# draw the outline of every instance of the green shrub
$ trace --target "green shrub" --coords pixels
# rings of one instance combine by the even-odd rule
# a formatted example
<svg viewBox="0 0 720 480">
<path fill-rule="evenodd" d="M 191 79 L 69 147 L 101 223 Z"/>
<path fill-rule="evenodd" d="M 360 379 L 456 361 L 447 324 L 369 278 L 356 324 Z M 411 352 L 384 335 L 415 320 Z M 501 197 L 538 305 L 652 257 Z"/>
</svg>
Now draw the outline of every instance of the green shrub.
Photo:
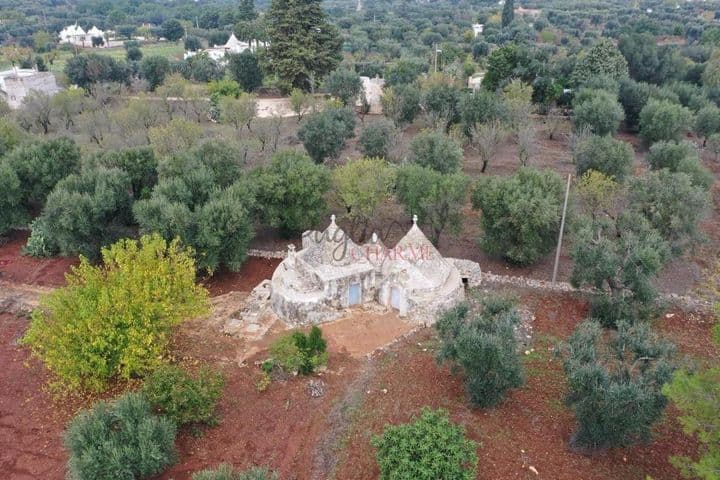
<svg viewBox="0 0 720 480">
<path fill-rule="evenodd" d="M 377 458 L 380 468 L 380 480 L 475 480 L 477 473 L 477 464 L 476 443 L 466 438 L 464 428 L 451 422 L 447 411 L 424 409 L 419 418 L 410 423 L 399 425 L 386 425 L 382 435 L 373 437 L 372 443 L 377 449 Z"/>
<path fill-rule="evenodd" d="M 299 373 L 305 375 L 312 373 L 319 366 L 327 364 L 326 342 L 322 337 L 322 332 L 319 327 L 313 326 L 308 336 L 301 332 L 294 332 L 279 339 L 271 346 L 270 351 L 272 355 L 273 363 L 281 368 L 288 373 Z"/>
<path fill-rule="evenodd" d="M 112 403 L 100 402 L 88 410 L 79 413 L 71 422 L 65 434 L 65 445 L 69 452 L 68 478 L 72 480 L 131 480 L 147 478 L 159 474 L 176 460 L 174 446 L 176 427 L 172 420 L 153 414 L 147 401 L 138 393 L 127 393 Z"/>
<path fill-rule="evenodd" d="M 32 225 L 41 227 L 39 231 L 45 251 L 66 256 L 80 254 L 97 261 L 101 248 L 132 234 L 131 183 L 127 173 L 116 168 L 107 169 L 100 167 L 84 170 L 79 174 L 72 174 L 59 181 L 47 198 L 45 205 L 40 216 Z M 33 245 L 40 243 L 33 239 L 34 231 L 28 241 Z M 32 252 L 37 249 L 31 246 L 26 252 Z"/>
<path fill-rule="evenodd" d="M 610 136 L 602 136 L 592 135 L 580 142 L 574 153 L 574 160 L 576 164 L 577 175 L 581 176 L 586 172 L 590 170 L 595 170 L 613 178 L 618 182 L 622 182 L 631 171 L 634 155 L 632 147 L 624 141 L 617 140 Z"/>
<path fill-rule="evenodd" d="M 361 132 L 359 139 L 359 145 L 364 156 L 369 157 L 387 158 L 390 146 L 393 140 L 395 133 L 394 125 L 389 120 L 381 119 L 365 126 Z"/>
<path fill-rule="evenodd" d="M 524 264 L 533 263 L 551 251 L 555 245 L 560 224 L 564 193 L 563 180 L 555 173 L 549 170 L 543 171 L 524 167 L 510 177 L 493 176 L 481 178 L 472 196 L 473 207 L 482 210 L 482 220 L 483 233 L 480 239 L 480 247 L 492 255 L 501 255 L 513 262 Z"/>
<path fill-rule="evenodd" d="M 666 100 L 662 100 L 650 99 L 640 113 L 640 135 L 647 146 L 659 141 L 679 141 L 684 133 L 689 130 L 692 124 L 692 113 L 686 108 Z"/>
<path fill-rule="evenodd" d="M 216 405 L 224 387 L 224 379 L 222 375 L 205 368 L 201 369 L 195 378 L 181 368 L 173 366 L 163 366 L 148 376 L 144 386 L 142 392 L 156 411 L 174 420 L 178 426 L 197 423 L 212 424 L 217 422 L 215 413 Z"/>
<path fill-rule="evenodd" d="M 297 133 L 310 157 L 317 163 L 322 163 L 328 158 L 335 158 L 345 146 L 345 141 L 354 136 L 355 120 L 354 112 L 348 107 L 331 106 L 322 111 L 311 115 L 302 123 Z"/>
<path fill-rule="evenodd" d="M 443 314 L 435 325 L 441 340 L 441 347 L 438 354 L 438 362 L 451 362 L 453 371 L 461 374 L 464 378 L 467 392 L 472 404 L 482 407 L 493 407 L 504 399 L 507 390 L 522 386 L 522 367 L 518 352 L 519 346 L 513 330 L 521 321 L 511 301 L 500 298 L 488 298 L 483 303 L 479 312 L 471 312 L 467 304 L 463 304 Z"/>
<path fill-rule="evenodd" d="M 433 130 L 424 130 L 416 135 L 411 142 L 410 147 L 412 154 L 412 161 L 421 166 L 431 168 L 441 173 L 453 173 L 458 171 L 461 165 L 463 158 L 463 153 L 462 149 L 453 139 L 441 132 Z"/>
<path fill-rule="evenodd" d="M 618 323 L 616 331 L 606 333 L 596 321 L 586 321 L 578 325 L 565 347 L 564 366 L 568 378 L 569 390 L 567 401 L 574 412 L 579 425 L 571 440 L 573 446 L 591 451 L 606 448 L 630 445 L 638 441 L 650 440 L 652 426 L 661 416 L 667 403 L 661 387 L 672 378 L 674 367 L 673 358 L 676 348 L 670 343 L 659 339 L 645 323 L 630 324 L 623 321 Z"/>
<path fill-rule="evenodd" d="M 31 323 L 24 341 L 57 377 L 64 388 L 84 387 L 101 390 L 110 378 L 116 375 L 126 378 L 149 373 L 161 365 L 173 327 L 184 320 L 207 311 L 207 291 L 195 283 L 195 267 L 191 250 L 182 248 L 177 240 L 169 244 L 158 235 L 142 237 L 140 241 L 123 240 L 102 251 L 103 266 L 94 266 L 81 256 L 80 265 L 72 269 L 67 278 L 68 285 L 43 296 L 40 301 L 40 307 L 33 312 Z"/>
<path fill-rule="evenodd" d="M 308 156 L 294 150 L 276 151 L 269 166 L 257 168 L 251 175 L 251 181 L 258 189 L 257 203 L 262 206 L 260 213 L 263 222 L 280 229 L 282 235 L 289 237 L 292 233 L 301 232 L 317 224 L 327 211 L 325 195 L 330 186 L 330 172 L 326 166 L 314 164 Z"/>
<path fill-rule="evenodd" d="M 208 469 L 197 472 L 192 475 L 192 480 L 279 480 L 278 474 L 261 467 L 254 467 L 248 470 L 242 471 L 235 471 L 232 466 L 227 464 L 222 464 L 216 469 Z"/>
<path fill-rule="evenodd" d="M 623 109 L 617 100 L 617 95 L 603 90 L 589 90 L 590 97 L 576 103 L 573 109 L 573 114 L 575 125 L 578 130 L 587 128 L 593 133 L 599 135 L 611 135 L 617 132 L 620 123 L 624 117 L 624 113 Z"/>
</svg>

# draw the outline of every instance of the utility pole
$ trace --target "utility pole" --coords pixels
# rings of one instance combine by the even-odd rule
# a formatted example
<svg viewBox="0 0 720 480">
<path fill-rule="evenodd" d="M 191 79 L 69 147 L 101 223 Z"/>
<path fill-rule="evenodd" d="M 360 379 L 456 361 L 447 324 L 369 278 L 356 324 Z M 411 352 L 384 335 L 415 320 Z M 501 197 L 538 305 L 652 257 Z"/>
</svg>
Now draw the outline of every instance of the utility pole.
<svg viewBox="0 0 720 480">
<path fill-rule="evenodd" d="M 559 234 L 555 260 L 552 278 L 552 284 L 555 285 L 558 269 L 561 249 L 567 208 L 570 187 L 572 174 L 568 174 L 567 183 L 564 202 L 562 214 L 561 223 Z"/>
<path fill-rule="evenodd" d="M 433 43 L 434 57 L 434 71 L 436 74 L 437 70 L 437 51 L 438 53 L 437 44 L 435 43 Z"/>
</svg>

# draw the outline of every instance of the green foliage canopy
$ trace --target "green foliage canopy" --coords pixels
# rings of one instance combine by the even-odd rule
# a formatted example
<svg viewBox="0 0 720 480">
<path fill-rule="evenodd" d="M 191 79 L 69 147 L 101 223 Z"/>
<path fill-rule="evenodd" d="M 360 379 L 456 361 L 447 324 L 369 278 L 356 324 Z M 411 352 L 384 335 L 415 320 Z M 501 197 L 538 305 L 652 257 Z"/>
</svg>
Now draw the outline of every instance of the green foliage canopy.
<svg viewBox="0 0 720 480">
<path fill-rule="evenodd" d="M 102 250 L 103 265 L 95 267 L 81 256 L 80 264 L 68 274 L 66 287 L 55 290 L 41 298 L 40 307 L 33 312 L 31 324 L 23 340 L 58 378 L 67 389 L 82 387 L 100 391 L 113 376 L 126 378 L 151 372 L 163 363 L 163 358 L 173 327 L 186 319 L 207 312 L 207 290 L 195 284 L 195 267 L 192 250 L 181 247 L 178 241 L 168 243 L 159 236 L 143 236 L 140 241 L 124 240 Z"/>
<path fill-rule="evenodd" d="M 373 437 L 372 443 L 377 449 L 377 458 L 380 468 L 380 480 L 435 480 L 440 479 L 471 480 L 477 478 L 477 458 L 475 442 L 466 438 L 463 428 L 451 422 L 447 411 L 424 409 L 414 422 L 398 425 L 386 425 L 382 435 Z"/>
<path fill-rule="evenodd" d="M 436 324 L 441 341 L 441 347 L 438 353 L 438 361 L 443 362 L 450 362 L 454 370 L 463 376 L 470 401 L 475 405 L 483 408 L 498 405 L 504 398 L 508 389 L 519 387 L 522 383 L 522 367 L 518 352 L 519 346 L 515 334 L 515 328 L 521 321 L 510 300 L 499 298 L 489 298 L 482 302 L 479 311 L 471 310 L 468 304 L 458 306 L 440 316 Z"/>
<path fill-rule="evenodd" d="M 508 177 L 491 176 L 482 178 L 478 183 L 472 195 L 473 208 L 482 210 L 482 223 L 483 233 L 480 239 L 481 248 L 489 253 L 503 256 L 513 262 L 524 264 L 533 263 L 551 251 L 556 241 L 560 223 L 564 192 L 562 179 L 553 171 L 541 171 L 524 166 L 513 175 Z"/>
</svg>

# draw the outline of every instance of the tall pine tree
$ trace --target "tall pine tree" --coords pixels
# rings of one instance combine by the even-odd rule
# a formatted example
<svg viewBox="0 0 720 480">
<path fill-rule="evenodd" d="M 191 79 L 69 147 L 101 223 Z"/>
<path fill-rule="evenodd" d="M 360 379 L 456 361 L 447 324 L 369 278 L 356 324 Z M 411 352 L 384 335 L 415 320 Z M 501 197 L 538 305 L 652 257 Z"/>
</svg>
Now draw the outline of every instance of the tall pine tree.
<svg viewBox="0 0 720 480">
<path fill-rule="evenodd" d="M 320 0 L 273 0 L 266 17 L 269 45 L 267 51 L 266 66 L 268 70 L 278 76 L 284 87 L 288 90 L 293 87 L 311 91 L 324 76 L 335 69 L 340 62 L 342 41 L 336 28 L 328 23 L 320 4 Z"/>
<path fill-rule="evenodd" d="M 505 1 L 502 13 L 502 20 L 501 18 L 503 28 L 507 27 L 514 19 L 514 0 L 505 0 Z"/>
<path fill-rule="evenodd" d="M 255 10 L 254 0 L 240 0 L 238 15 L 238 21 L 242 21 L 247 22 L 251 21 L 257 18 L 257 14 Z"/>
</svg>

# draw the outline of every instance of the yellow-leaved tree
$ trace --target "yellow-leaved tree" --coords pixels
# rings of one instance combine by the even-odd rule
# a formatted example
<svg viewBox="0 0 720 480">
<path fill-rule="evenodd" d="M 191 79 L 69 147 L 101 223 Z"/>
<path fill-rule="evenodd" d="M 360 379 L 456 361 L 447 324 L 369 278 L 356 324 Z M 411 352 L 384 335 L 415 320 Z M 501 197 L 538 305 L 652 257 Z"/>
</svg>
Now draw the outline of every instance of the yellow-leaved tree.
<svg viewBox="0 0 720 480">
<path fill-rule="evenodd" d="M 120 241 L 102 250 L 102 265 L 94 266 L 84 256 L 67 276 L 67 286 L 56 290 L 42 297 L 38 308 L 33 312 L 31 324 L 24 341 L 57 377 L 57 383 L 68 389 L 83 388 L 101 391 L 112 377 L 128 378 L 149 373 L 163 363 L 172 328 L 188 318 L 203 314 L 208 311 L 208 292 L 195 282 L 195 266 L 192 249 L 181 246 L 177 239 L 169 243 L 156 234 L 142 237 L 139 241 L 128 239 Z"/>
</svg>

